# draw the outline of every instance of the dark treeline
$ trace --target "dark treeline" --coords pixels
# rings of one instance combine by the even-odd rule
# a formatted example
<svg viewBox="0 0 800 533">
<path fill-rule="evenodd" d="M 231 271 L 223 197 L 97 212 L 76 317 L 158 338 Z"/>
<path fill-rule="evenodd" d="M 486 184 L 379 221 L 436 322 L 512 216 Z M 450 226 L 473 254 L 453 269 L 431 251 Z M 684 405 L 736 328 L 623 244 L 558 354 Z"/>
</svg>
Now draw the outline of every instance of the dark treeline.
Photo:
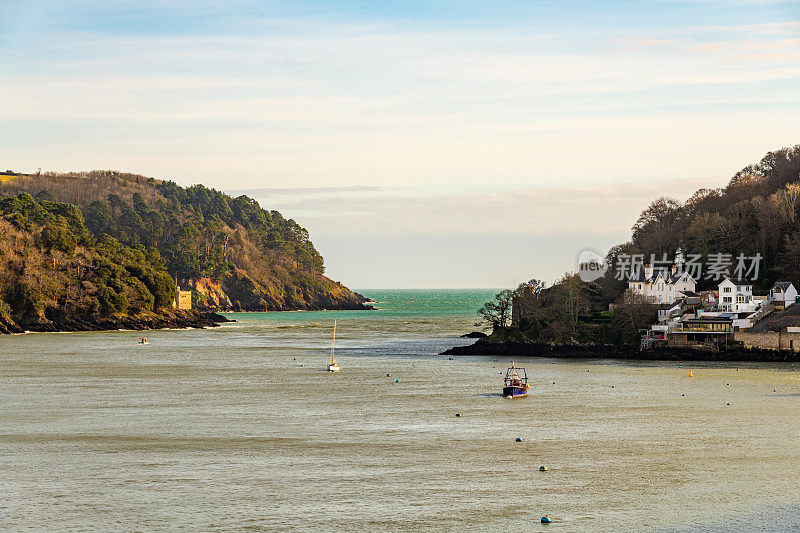
<svg viewBox="0 0 800 533">
<path fill-rule="evenodd" d="M 800 275 L 800 145 L 768 153 L 758 164 L 747 166 L 736 174 L 726 187 L 717 189 L 700 189 L 684 203 L 670 198 L 657 198 L 642 213 L 632 228 L 632 240 L 611 250 L 609 258 L 613 263 L 620 253 L 641 253 L 648 257 L 653 254 L 659 257 L 666 253 L 671 259 L 679 246 L 687 253 L 699 254 L 705 262 L 710 254 L 724 254 L 753 256 L 760 253 L 763 259 L 756 286 L 767 291 L 777 279 L 797 282 Z"/>
</svg>

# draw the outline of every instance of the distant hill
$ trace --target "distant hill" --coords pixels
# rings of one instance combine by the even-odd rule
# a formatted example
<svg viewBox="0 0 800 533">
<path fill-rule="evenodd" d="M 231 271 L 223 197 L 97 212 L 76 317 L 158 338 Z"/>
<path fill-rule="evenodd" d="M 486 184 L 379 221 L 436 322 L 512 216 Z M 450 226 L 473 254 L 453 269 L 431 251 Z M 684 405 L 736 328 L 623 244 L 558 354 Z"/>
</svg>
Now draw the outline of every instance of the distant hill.
<svg viewBox="0 0 800 533">
<path fill-rule="evenodd" d="M 102 313 L 154 310 L 171 305 L 175 279 L 182 287 L 192 287 L 195 305 L 200 309 L 257 311 L 313 309 L 365 309 L 363 297 L 324 276 L 324 262 L 305 229 L 276 211 L 263 210 L 256 201 L 246 196 L 232 197 L 200 185 L 183 188 L 172 182 L 112 171 L 96 171 L 79 173 L 26 175 L 6 173 L 0 176 L 0 241 L 0 259 L 8 269 L 0 279 L 0 297 L 6 313 L 44 316 L 47 312 Z M 50 290 L 48 283 L 57 283 L 59 290 Z"/>
</svg>

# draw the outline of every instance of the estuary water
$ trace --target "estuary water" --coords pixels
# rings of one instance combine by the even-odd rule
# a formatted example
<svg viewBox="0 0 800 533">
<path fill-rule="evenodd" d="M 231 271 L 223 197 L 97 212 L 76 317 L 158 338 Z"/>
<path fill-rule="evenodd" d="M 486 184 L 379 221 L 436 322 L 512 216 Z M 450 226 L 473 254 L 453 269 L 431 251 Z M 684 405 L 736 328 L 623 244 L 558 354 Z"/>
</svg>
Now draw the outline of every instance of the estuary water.
<svg viewBox="0 0 800 533">
<path fill-rule="evenodd" d="M 800 368 L 785 364 L 744 364 L 632 363 L 611 359 L 600 361 L 532 359 L 519 361 L 531 378 L 531 398 L 510 400 L 499 395 L 508 358 L 437 356 L 446 347 L 471 341 L 457 336 L 474 328 L 476 308 L 495 291 L 362 291 L 377 301 L 378 311 L 235 314 L 237 322 L 206 330 L 40 334 L 0 337 L 0 530 L 204 531 L 223 530 L 306 531 L 612 531 L 788 531 L 800 528 Z M 326 373 L 334 317 L 338 321 L 336 351 L 342 371 Z M 152 344 L 136 345 L 142 335 Z M 539 524 L 544 514 L 554 523 Z"/>
</svg>

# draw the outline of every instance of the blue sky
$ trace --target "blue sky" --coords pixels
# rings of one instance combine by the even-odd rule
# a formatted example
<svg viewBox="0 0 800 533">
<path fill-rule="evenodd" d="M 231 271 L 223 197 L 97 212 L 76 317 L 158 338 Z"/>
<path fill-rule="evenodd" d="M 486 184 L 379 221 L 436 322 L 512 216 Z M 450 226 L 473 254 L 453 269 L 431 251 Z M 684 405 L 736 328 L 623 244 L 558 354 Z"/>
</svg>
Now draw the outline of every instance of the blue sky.
<svg viewBox="0 0 800 533">
<path fill-rule="evenodd" d="M 800 3 L 760 1 L 697 2 L 243 2 L 19 2 L 0 0 L 0 164 L 16 169 L 79 170 L 110 168 L 169 178 L 185 185 L 199 182 L 225 190 L 249 190 L 265 207 L 278 209 L 307 227 L 326 259 L 330 276 L 354 287 L 412 287 L 505 286 L 534 276 L 552 280 L 571 267 L 582 248 L 604 249 L 627 238 L 636 215 L 656 195 L 687 197 L 697 188 L 720 186 L 737 170 L 772 149 L 800 142 Z"/>
</svg>

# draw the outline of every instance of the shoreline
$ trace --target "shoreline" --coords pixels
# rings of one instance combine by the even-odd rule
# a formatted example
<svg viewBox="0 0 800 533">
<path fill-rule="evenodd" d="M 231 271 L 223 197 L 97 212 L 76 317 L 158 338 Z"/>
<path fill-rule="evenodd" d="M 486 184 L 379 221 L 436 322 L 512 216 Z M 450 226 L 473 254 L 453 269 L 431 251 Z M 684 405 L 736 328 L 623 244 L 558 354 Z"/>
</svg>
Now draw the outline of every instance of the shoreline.
<svg viewBox="0 0 800 533">
<path fill-rule="evenodd" d="M 366 305 L 362 307 L 348 307 L 330 308 L 308 309 L 288 309 L 266 310 L 224 310 L 206 311 L 215 314 L 234 314 L 277 313 L 301 313 L 310 312 L 333 311 L 375 311 L 380 309 L 375 308 L 370 305 Z"/>
<path fill-rule="evenodd" d="M 106 317 L 92 316 L 76 318 L 51 320 L 19 324 L 0 318 L 0 334 L 18 334 L 51 332 L 60 333 L 98 331 L 144 331 L 168 329 L 203 329 L 217 327 L 223 323 L 236 322 L 217 313 L 191 310 L 181 311 L 174 310 L 163 314 L 155 314 L 132 316 L 110 316 Z"/>
<path fill-rule="evenodd" d="M 660 360 L 665 361 L 718 361 L 785 362 L 800 362 L 800 353 L 795 352 L 734 347 L 718 351 L 684 347 L 663 347 L 640 350 L 637 346 L 623 345 L 553 344 L 536 342 L 516 341 L 498 341 L 486 338 L 469 345 L 450 348 L 438 355 L 459 356 L 515 356 L 572 359 L 610 359 L 650 361 Z"/>
</svg>

